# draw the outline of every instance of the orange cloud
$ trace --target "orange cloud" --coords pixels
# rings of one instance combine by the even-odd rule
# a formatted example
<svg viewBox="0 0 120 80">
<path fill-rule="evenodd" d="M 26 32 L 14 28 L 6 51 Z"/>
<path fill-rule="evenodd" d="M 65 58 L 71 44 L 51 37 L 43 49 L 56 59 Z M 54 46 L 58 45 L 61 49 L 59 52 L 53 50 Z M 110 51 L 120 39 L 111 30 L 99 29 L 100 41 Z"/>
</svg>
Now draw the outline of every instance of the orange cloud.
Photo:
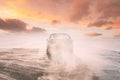
<svg viewBox="0 0 120 80">
<path fill-rule="evenodd" d="M 5 18 L 12 18 L 25 19 L 25 18 L 34 20 L 44 21 L 49 23 L 54 22 L 52 23 L 56 22 L 52 20 L 54 20 L 67 21 L 65 22 L 72 23 L 80 23 L 81 25 L 85 23 L 88 23 L 82 26 L 88 26 L 93 27 L 93 26 L 97 27 L 101 27 L 100 28 L 104 26 L 105 28 L 105 25 L 107 30 L 108 26 L 112 26 L 111 30 L 112 29 L 120 29 L 119 22 L 118 24 L 120 17 L 120 8 L 119 10 L 120 4 L 120 0 L 103 0 L 105 1 L 99 0 L 0 0 L 0 17 Z"/>
<path fill-rule="evenodd" d="M 48 6 L 48 1 L 47 3 L 44 1 L 40 1 L 38 0 L 38 3 L 37 0 L 36 1 L 30 0 L 19 0 L 13 1 L 9 0 L 11 1 L 4 1 L 5 5 L 4 5 L 1 7 L 0 8 L 1 11 L 0 12 L 1 16 L 0 17 L 5 18 L 17 18 L 21 19 L 25 18 L 32 19 L 36 19 L 42 21 L 49 21 L 57 18 L 57 17 L 54 13 L 52 9 L 48 10 L 48 8 L 52 8 L 50 6 L 53 4 L 49 5 Z"/>
<path fill-rule="evenodd" d="M 71 13 L 70 18 L 70 20 L 74 22 L 74 21 L 78 21 L 87 16 L 90 14 L 89 9 L 89 5 L 90 7 L 91 1 L 89 0 L 74 0 L 71 6 L 71 10 L 70 15 Z"/>
<path fill-rule="evenodd" d="M 72 22 L 79 22 L 81 24 L 86 23 L 88 24 L 83 26 L 95 27 L 99 27 L 97 28 L 101 27 L 99 28 L 104 27 L 105 29 L 105 25 L 107 30 L 108 30 L 108 26 L 112 26 L 113 30 L 114 28 L 116 29 L 120 29 L 120 28 L 119 24 L 116 23 L 117 19 L 120 19 L 120 8 L 119 10 L 120 4 L 120 0 L 103 0 L 105 1 L 99 0 L 90 0 L 92 1 L 88 0 L 74 0 L 72 5 L 71 6 L 72 8 L 70 12 L 72 14 L 69 17 Z M 120 20 L 119 21 L 120 23 Z M 110 27 L 109 28 L 110 30 Z"/>
</svg>

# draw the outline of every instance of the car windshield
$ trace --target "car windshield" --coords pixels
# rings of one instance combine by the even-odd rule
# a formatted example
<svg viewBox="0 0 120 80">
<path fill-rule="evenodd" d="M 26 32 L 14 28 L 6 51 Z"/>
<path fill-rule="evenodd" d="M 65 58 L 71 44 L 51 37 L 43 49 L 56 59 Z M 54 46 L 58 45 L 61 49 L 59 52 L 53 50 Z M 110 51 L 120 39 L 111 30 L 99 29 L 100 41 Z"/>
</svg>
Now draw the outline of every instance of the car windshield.
<svg viewBox="0 0 120 80">
<path fill-rule="evenodd" d="M 54 33 L 50 35 L 49 39 L 71 39 L 71 37 L 69 35 L 61 33 Z"/>
</svg>

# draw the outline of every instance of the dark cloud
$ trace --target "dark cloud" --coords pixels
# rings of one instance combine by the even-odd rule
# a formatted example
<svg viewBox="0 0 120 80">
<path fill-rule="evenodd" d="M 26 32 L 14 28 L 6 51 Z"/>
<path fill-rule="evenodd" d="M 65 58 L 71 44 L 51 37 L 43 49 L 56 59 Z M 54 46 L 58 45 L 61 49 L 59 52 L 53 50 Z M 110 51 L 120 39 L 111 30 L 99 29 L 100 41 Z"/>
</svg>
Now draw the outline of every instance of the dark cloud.
<svg viewBox="0 0 120 80">
<path fill-rule="evenodd" d="M 32 29 L 27 32 L 44 32 L 46 30 L 38 27 L 33 27 Z"/>
<path fill-rule="evenodd" d="M 26 23 L 23 22 L 19 20 L 15 19 L 8 19 L 6 20 L 0 19 L 0 29 L 8 31 L 17 31 L 15 32 L 20 31 L 25 31 L 26 29 Z"/>
<path fill-rule="evenodd" d="M 117 38 L 119 37 L 120 39 L 120 34 L 116 35 L 113 36 Z"/>
<path fill-rule="evenodd" d="M 93 32 L 85 34 L 87 36 L 92 37 L 97 36 L 101 36 L 103 34 L 100 33 Z"/>
<path fill-rule="evenodd" d="M 40 28 L 34 27 L 30 29 L 27 29 L 27 24 L 24 22 L 18 19 L 8 19 L 4 20 L 0 18 L 0 29 L 5 31 L 12 32 L 41 32 L 46 30 Z"/>
<path fill-rule="evenodd" d="M 55 24 L 60 24 L 60 20 L 52 20 L 52 22 L 50 23 Z"/>
<path fill-rule="evenodd" d="M 106 30 L 111 30 L 112 28 L 112 26 L 108 26 L 108 27 L 103 28 Z"/>
<path fill-rule="evenodd" d="M 119 33 L 116 33 L 112 36 L 115 38 L 120 38 L 120 31 Z"/>
<path fill-rule="evenodd" d="M 100 21 L 96 21 L 92 23 L 88 24 L 88 27 L 97 26 L 95 27 L 100 27 L 107 24 L 113 24 L 113 22 L 112 21 L 108 21 L 104 20 L 106 21 L 101 20 Z"/>
</svg>

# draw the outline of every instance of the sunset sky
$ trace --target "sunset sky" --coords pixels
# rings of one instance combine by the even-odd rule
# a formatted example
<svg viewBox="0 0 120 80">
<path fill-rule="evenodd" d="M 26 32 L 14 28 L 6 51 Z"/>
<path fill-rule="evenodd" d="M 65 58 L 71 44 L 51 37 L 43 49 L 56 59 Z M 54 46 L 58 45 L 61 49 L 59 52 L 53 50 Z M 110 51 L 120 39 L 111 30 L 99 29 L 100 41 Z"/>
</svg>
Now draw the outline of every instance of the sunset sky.
<svg viewBox="0 0 120 80">
<path fill-rule="evenodd" d="M 82 35 L 91 37 L 109 37 L 116 38 L 120 37 L 120 0 L 0 0 L 0 34 L 8 33 L 6 34 L 17 33 L 24 34 L 24 33 L 28 34 L 36 32 L 41 32 L 39 33 L 48 32 L 68 32 Z"/>
</svg>

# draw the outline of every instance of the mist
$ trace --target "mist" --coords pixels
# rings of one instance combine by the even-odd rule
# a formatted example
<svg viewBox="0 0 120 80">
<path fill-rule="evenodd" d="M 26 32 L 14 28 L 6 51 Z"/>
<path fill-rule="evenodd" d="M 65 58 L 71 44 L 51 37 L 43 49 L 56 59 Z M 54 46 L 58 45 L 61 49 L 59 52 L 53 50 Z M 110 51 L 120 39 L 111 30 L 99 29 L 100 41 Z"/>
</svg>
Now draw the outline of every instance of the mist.
<svg viewBox="0 0 120 80">
<path fill-rule="evenodd" d="M 76 38 L 78 39 L 72 38 L 74 39 L 69 38 L 69 37 L 69 35 L 62 34 L 57 33 L 57 34 L 55 33 L 52 38 L 48 40 L 48 47 L 47 45 L 48 51 L 48 57 L 51 61 L 50 63 L 50 67 L 48 69 L 50 76 L 47 76 L 52 80 L 62 79 L 64 78 L 68 80 L 71 80 L 71 78 L 70 76 L 75 76 L 72 79 L 75 80 L 98 80 L 93 78 L 96 78 L 94 77 L 101 76 L 102 70 L 104 67 L 108 65 L 109 61 L 102 57 L 101 54 L 102 49 L 100 47 L 96 47 L 99 46 L 98 42 L 94 42 L 92 45 L 90 41 L 80 39 Z M 68 37 L 68 38 L 63 37 L 66 36 Z M 97 46 L 93 45 L 96 44 Z M 62 35 L 62 40 L 61 38 Z"/>
<path fill-rule="evenodd" d="M 103 72 L 102 73 L 102 69 L 110 64 L 111 64 L 111 62 L 103 57 L 104 56 L 100 56 L 103 54 L 102 51 L 106 49 L 108 50 L 112 50 L 119 51 L 119 49 L 118 49 L 120 45 L 116 43 L 119 43 L 119 40 L 115 39 L 108 39 L 104 38 L 104 39 L 93 37 L 85 37 L 77 35 L 78 36 L 74 36 L 74 34 L 69 34 L 68 32 L 68 34 L 71 38 L 72 42 L 62 40 L 63 43 L 65 42 L 67 45 L 59 43 L 57 43 L 60 47 L 60 44 L 62 48 L 63 46 L 62 51 L 62 55 L 55 47 L 52 47 L 56 49 L 53 51 L 55 54 L 53 58 L 54 58 L 50 63 L 50 67 L 46 70 L 51 74 L 47 77 L 51 78 L 52 76 L 52 80 L 57 76 L 57 78 L 60 77 L 61 74 L 63 74 L 61 78 L 66 76 L 68 79 L 69 80 L 70 77 L 68 76 L 73 75 L 74 77 L 75 78 L 70 78 L 74 80 L 80 80 L 78 79 L 85 80 L 91 80 L 95 77 L 97 76 L 101 76 Z M 1 33 L 0 38 L 1 36 L 0 42 L 2 42 L 0 45 L 1 48 L 37 48 L 41 51 L 42 50 L 45 52 L 47 49 L 48 42 L 50 34 L 48 33 L 46 34 L 24 34 L 20 35 L 16 34 L 6 34 L 2 35 Z M 39 52 L 40 55 L 39 56 L 43 53 Z M 109 54 L 110 53 L 103 53 L 105 54 Z M 47 57 L 47 56 L 45 53 L 44 55 Z M 60 63 L 58 64 L 56 66 L 56 63 Z M 116 44 L 112 44 L 113 42 Z M 73 50 L 70 49 L 74 48 L 73 49 Z M 57 41 L 60 42 L 62 41 Z M 117 41 L 115 42 L 113 41 Z M 53 55 L 52 53 L 51 55 Z M 51 71 L 52 69 L 52 73 Z M 60 54 L 57 54 L 58 53 Z"/>
</svg>

